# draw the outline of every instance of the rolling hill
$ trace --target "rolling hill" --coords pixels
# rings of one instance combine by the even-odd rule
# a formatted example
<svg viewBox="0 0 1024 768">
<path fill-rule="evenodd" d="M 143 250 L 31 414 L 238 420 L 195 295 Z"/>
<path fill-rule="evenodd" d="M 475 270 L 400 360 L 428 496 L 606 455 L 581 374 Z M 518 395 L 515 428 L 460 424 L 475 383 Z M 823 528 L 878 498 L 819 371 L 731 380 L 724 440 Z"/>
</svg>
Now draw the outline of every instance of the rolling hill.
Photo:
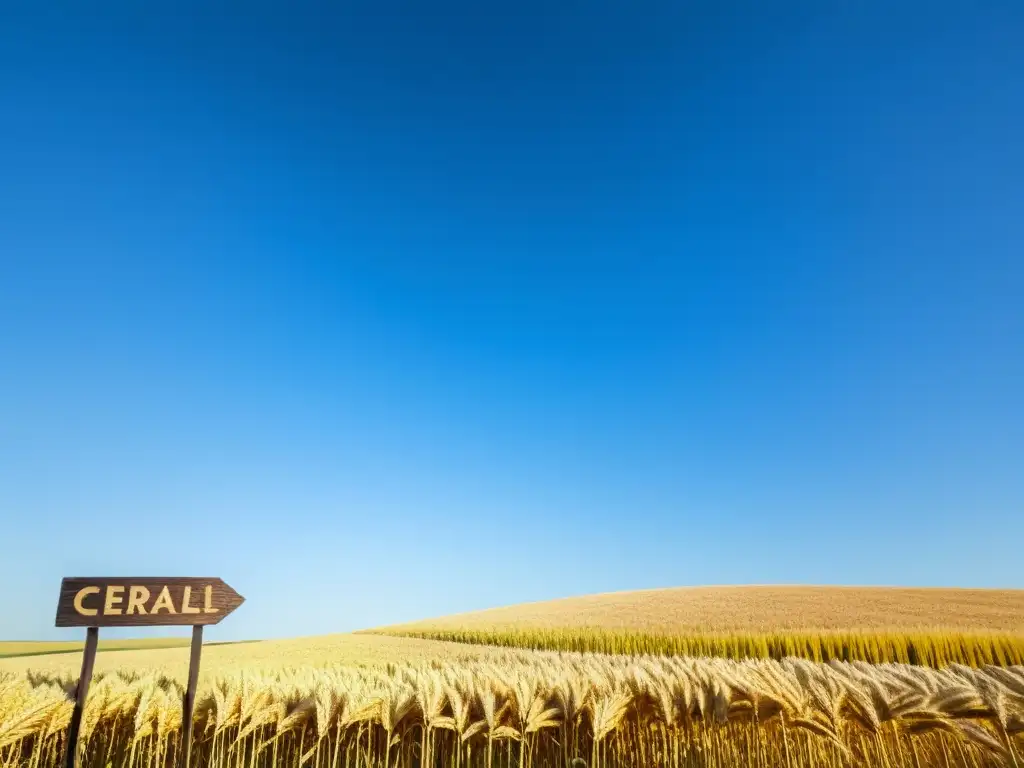
<svg viewBox="0 0 1024 768">
<path fill-rule="evenodd" d="M 890 631 L 930 629 L 1024 633 L 1024 590 L 933 588 L 805 586 L 714 586 L 673 588 L 605 593 L 515 605 L 423 620 L 384 628 L 389 631 L 572 629 L 589 628 L 671 634 L 712 632 L 851 631 Z"/>
</svg>

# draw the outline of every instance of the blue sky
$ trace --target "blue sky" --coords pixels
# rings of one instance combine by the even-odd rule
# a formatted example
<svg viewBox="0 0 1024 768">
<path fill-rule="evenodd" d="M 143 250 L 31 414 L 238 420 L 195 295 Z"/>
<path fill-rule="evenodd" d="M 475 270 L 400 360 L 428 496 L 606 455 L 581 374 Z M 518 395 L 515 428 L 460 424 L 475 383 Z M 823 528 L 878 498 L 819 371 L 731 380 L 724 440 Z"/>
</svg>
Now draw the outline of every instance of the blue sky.
<svg viewBox="0 0 1024 768">
<path fill-rule="evenodd" d="M 248 598 L 211 639 L 318 634 L 570 594 L 675 585 L 745 583 L 899 584 L 1023 587 L 1019 538 L 1024 496 L 1024 98 L 1024 9 L 1019 4 L 816 3 L 374 3 L 223 6 L 217 3 L 24 4 L 0 10 L 0 507 L 3 518 L 1 639 L 78 637 L 51 626 L 62 575 L 220 575 Z"/>
</svg>

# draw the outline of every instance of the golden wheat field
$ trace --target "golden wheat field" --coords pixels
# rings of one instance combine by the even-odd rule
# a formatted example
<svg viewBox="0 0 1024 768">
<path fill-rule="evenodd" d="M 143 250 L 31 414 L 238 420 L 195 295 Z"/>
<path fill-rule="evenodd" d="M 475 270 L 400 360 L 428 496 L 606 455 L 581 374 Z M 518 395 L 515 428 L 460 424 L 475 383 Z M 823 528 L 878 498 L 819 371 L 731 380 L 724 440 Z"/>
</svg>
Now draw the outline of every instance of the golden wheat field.
<svg viewBox="0 0 1024 768">
<path fill-rule="evenodd" d="M 458 661 L 496 656 L 502 653 L 501 649 L 438 641 L 360 634 L 339 634 L 235 644 L 206 644 L 203 649 L 201 670 L 204 675 L 229 674 L 240 671 L 276 672 L 284 669 L 333 666 L 362 666 L 395 664 L 409 662 Z M 155 672 L 183 682 L 188 672 L 188 647 L 139 650 L 105 651 L 101 648 L 96 657 L 95 668 L 96 673 L 127 671 L 137 674 Z M 35 672 L 61 676 L 77 676 L 81 665 L 81 655 L 73 654 L 0 658 L 0 673 L 21 674 Z"/>
<path fill-rule="evenodd" d="M 0 641 L 0 658 L 7 658 L 23 656 L 33 656 L 82 652 L 84 643 L 80 641 Z M 100 650 L 112 651 L 183 647 L 188 645 L 188 640 L 180 638 L 154 638 L 150 639 L 102 640 L 99 644 Z"/>
<path fill-rule="evenodd" d="M 205 646 L 195 715 L 192 765 L 201 768 L 270 768 L 277 766 L 396 768 L 475 768 L 679 766 L 951 768 L 1024 767 L 1024 670 L 1018 608 L 1022 592 L 988 592 L 967 608 L 974 591 L 925 590 L 931 599 L 919 604 L 917 590 L 866 592 L 804 588 L 715 588 L 709 590 L 661 590 L 633 603 L 622 593 L 500 609 L 382 630 L 399 634 L 352 634 Z M 85 768 L 171 768 L 180 756 L 181 701 L 187 668 L 187 648 L 101 649 L 83 723 L 81 765 Z M 80 660 L 78 653 L 0 658 L 0 768 L 46 768 L 60 764 Z M 544 648 L 572 642 L 588 652 L 498 647 L 521 644 Z M 845 617 L 821 607 L 841 593 L 848 601 Z M 718 613 L 705 601 L 725 591 Z M 808 600 L 820 608 L 799 617 Z M 614 654 L 592 652 L 604 642 Z M 897 609 L 889 624 L 882 614 Z"/>
<path fill-rule="evenodd" d="M 472 630 L 577 629 L 625 630 L 669 634 L 721 632 L 747 632 L 896 631 L 929 628 L 975 632 L 980 630 L 1024 634 L 1024 590 L 990 589 L 810 586 L 712 586 L 671 588 L 596 594 L 495 608 L 398 625 L 394 629 L 423 630 L 446 629 Z"/>
<path fill-rule="evenodd" d="M 373 630 L 388 635 L 541 650 L 588 651 L 604 653 L 708 656 L 738 659 L 799 657 L 817 661 L 895 662 L 940 667 L 954 662 L 974 666 L 992 664 L 1005 666 L 1024 663 L 1024 590 L 901 589 L 824 587 L 704 587 L 613 593 L 507 607 Z"/>
<path fill-rule="evenodd" d="M 352 667 L 339 664 L 265 672 L 243 670 L 204 678 L 197 702 L 192 765 L 244 768 L 279 766 L 482 766 L 780 766 L 972 767 L 1018 765 L 1024 741 L 1024 668 L 950 666 L 942 671 L 906 665 L 822 664 L 795 659 L 779 662 L 509 651 L 489 658 Z M 179 750 L 181 683 L 158 674 L 102 673 L 94 682 L 83 720 L 81 765 L 91 768 L 175 765 Z M 66 693 L 74 685 L 71 677 L 42 673 L 0 676 L 0 766 L 58 765 L 72 705 Z"/>
</svg>

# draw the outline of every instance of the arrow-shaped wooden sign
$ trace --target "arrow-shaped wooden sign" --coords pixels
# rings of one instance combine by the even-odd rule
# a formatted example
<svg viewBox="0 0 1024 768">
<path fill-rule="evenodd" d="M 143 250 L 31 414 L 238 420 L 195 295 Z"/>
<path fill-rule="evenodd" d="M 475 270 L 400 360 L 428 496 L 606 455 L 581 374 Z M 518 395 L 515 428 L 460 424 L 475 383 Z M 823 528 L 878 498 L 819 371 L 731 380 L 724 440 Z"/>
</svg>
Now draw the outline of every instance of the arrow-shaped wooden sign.
<svg viewBox="0 0 1024 768">
<path fill-rule="evenodd" d="M 219 578 L 141 577 L 118 578 L 102 577 L 65 577 L 62 582 L 56 617 L 56 627 L 85 626 L 89 627 L 179 625 L 208 625 L 217 623 L 243 603 L 245 599 Z"/>
<path fill-rule="evenodd" d="M 245 599 L 219 578 L 143 577 L 116 578 L 106 577 L 65 577 L 62 581 L 56 616 L 56 627 L 88 627 L 81 672 L 76 691 L 76 699 L 68 731 L 65 767 L 75 768 L 78 754 L 78 737 L 97 649 L 99 627 L 193 625 L 188 681 L 183 698 L 183 719 L 179 765 L 188 768 L 190 764 L 194 703 L 201 655 L 203 626 L 217 623 L 243 603 Z"/>
</svg>

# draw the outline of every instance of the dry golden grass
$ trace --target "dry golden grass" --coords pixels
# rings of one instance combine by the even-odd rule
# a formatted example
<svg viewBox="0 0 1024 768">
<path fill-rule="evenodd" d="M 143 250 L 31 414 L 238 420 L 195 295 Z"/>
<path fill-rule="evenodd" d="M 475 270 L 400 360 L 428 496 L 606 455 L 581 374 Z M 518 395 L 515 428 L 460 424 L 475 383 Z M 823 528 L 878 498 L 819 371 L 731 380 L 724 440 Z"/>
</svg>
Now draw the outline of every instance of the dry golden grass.
<svg viewBox="0 0 1024 768">
<path fill-rule="evenodd" d="M 0 658 L 82 652 L 84 645 L 84 640 L 80 641 L 0 641 Z M 181 638 L 152 638 L 146 639 L 100 640 L 99 649 L 109 651 L 185 647 L 190 641 Z"/>
<path fill-rule="evenodd" d="M 734 659 L 799 657 L 817 661 L 844 661 L 893 662 L 938 667 L 954 664 L 1006 666 L 1024 664 L 1024 591 L 810 587 L 711 587 L 615 593 L 514 606 L 377 629 L 381 634 L 539 650 L 585 651 L 631 655 L 646 654 L 725 657 Z"/>
<path fill-rule="evenodd" d="M 867 631 L 845 632 L 838 631 L 757 633 L 743 632 L 676 635 L 590 628 L 558 629 L 450 630 L 380 630 L 381 634 L 511 648 L 638 655 L 692 656 L 737 659 L 781 659 L 792 657 L 820 662 L 839 661 L 891 662 L 940 668 L 951 664 L 1012 666 L 1024 664 L 1024 634 L 966 633 L 950 630 L 916 631 Z"/>
<path fill-rule="evenodd" d="M 431 640 L 367 635 L 339 634 L 323 636 L 245 643 L 204 646 L 201 667 L 204 674 L 225 674 L 242 670 L 270 672 L 294 667 L 315 668 L 331 665 L 357 666 L 394 663 L 439 661 L 483 658 L 500 654 L 497 649 Z M 97 673 L 114 672 L 159 673 L 176 680 L 185 681 L 189 653 L 186 647 L 105 652 L 101 648 L 96 657 L 95 668 Z M 21 674 L 29 671 L 48 674 L 77 676 L 81 665 L 81 654 L 65 654 L 0 658 L 0 672 Z"/>
<path fill-rule="evenodd" d="M 970 632 L 985 631 L 1024 634 L 1024 590 L 988 590 L 980 589 L 784 586 L 727 586 L 660 589 L 600 594 L 523 604 L 448 616 L 405 624 L 387 629 L 448 629 L 471 630 L 594 628 L 670 634 L 721 632 L 841 631 L 958 630 Z"/>
</svg>

